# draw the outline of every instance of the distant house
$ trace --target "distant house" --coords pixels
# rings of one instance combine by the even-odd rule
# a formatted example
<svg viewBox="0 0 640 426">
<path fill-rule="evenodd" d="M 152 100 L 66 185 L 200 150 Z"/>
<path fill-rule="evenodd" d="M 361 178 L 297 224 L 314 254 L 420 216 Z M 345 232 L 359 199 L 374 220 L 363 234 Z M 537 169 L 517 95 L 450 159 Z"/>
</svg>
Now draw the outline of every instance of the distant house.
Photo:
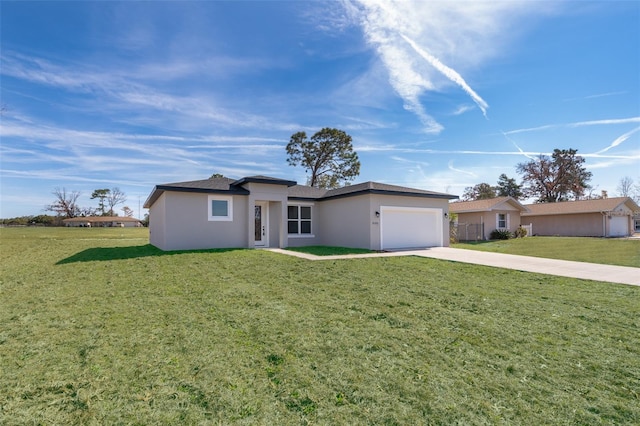
<svg viewBox="0 0 640 426">
<path fill-rule="evenodd" d="M 448 201 L 458 196 L 417 189 L 372 182 L 366 182 L 329 190 L 300 185 L 293 181 L 264 176 L 249 176 L 237 180 L 223 177 L 158 185 L 153 190 L 143 206 L 149 209 L 150 243 L 163 250 L 179 250 L 183 249 L 277 247 L 320 245 L 355 247 L 377 250 L 439 246 L 449 245 Z"/>
<path fill-rule="evenodd" d="M 457 225 L 458 229 L 457 236 L 459 240 L 489 240 L 491 233 L 495 230 L 508 230 L 513 234 L 521 224 L 521 215 L 525 212 L 527 212 L 527 208 L 514 198 L 510 197 L 498 197 L 496 198 L 468 201 L 452 202 L 449 206 L 450 212 L 457 214 Z"/>
<path fill-rule="evenodd" d="M 548 203 L 543 203 L 526 205 L 528 212 L 522 213 L 523 221 L 533 223 L 533 235 L 554 236 L 624 237 L 632 235 L 635 231 L 637 225 L 634 221 L 634 215 L 640 214 L 640 208 L 630 197 L 616 197 L 612 198 Z"/>
<path fill-rule="evenodd" d="M 65 226 L 70 227 L 141 227 L 143 226 L 140 220 L 130 217 L 108 216 L 90 216 L 88 217 L 78 217 L 66 219 L 62 221 Z"/>
</svg>

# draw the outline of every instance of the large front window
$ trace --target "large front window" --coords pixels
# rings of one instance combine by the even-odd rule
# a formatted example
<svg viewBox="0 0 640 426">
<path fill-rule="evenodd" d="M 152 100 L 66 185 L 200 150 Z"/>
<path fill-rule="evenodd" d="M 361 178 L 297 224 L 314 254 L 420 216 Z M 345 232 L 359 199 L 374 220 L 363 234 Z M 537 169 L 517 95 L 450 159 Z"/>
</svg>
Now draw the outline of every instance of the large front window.
<svg viewBox="0 0 640 426">
<path fill-rule="evenodd" d="M 312 234 L 312 228 L 311 223 L 312 219 L 311 210 L 311 206 L 297 205 L 288 205 L 288 233 L 291 234 L 308 235 Z"/>
<path fill-rule="evenodd" d="M 505 229 L 508 227 L 507 224 L 507 215 L 502 213 L 497 215 L 497 228 L 500 229 Z"/>
</svg>

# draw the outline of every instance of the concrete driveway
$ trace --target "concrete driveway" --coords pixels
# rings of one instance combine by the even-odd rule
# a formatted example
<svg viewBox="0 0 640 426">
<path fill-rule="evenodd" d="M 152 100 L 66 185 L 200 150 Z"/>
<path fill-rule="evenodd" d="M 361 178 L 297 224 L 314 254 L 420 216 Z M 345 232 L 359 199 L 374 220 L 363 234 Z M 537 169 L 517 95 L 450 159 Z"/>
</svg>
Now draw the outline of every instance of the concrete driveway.
<svg viewBox="0 0 640 426">
<path fill-rule="evenodd" d="M 310 260 L 331 260 L 376 257 L 409 256 L 417 256 L 457 262 L 468 263 L 544 274 L 583 279 L 640 286 L 640 268 L 589 263 L 504 254 L 446 247 L 436 247 L 424 249 L 364 254 L 335 256 L 318 256 L 281 249 L 267 249 L 271 251 L 303 258 Z"/>
</svg>

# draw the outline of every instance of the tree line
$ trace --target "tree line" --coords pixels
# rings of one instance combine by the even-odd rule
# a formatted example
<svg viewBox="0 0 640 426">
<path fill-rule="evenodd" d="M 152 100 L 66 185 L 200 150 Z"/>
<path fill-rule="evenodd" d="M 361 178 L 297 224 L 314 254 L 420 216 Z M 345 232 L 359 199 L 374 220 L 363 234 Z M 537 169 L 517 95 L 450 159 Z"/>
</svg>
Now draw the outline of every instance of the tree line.
<svg viewBox="0 0 640 426">
<path fill-rule="evenodd" d="M 94 190 L 90 198 L 98 200 L 98 207 L 83 207 L 78 204 L 78 200 L 81 195 L 81 191 L 69 191 L 65 188 L 55 188 L 52 193 L 55 198 L 53 203 L 45 207 L 45 211 L 50 211 L 55 213 L 59 217 L 67 218 L 97 216 L 118 216 L 115 207 L 126 202 L 126 194 L 116 187 L 111 189 L 106 188 Z M 124 217 L 133 217 L 133 210 L 125 205 L 122 209 Z"/>
<path fill-rule="evenodd" d="M 542 155 L 527 162 L 517 164 L 516 170 L 522 177 L 522 183 L 518 184 L 514 178 L 510 178 L 505 174 L 501 174 L 495 187 L 485 182 L 470 187 L 466 187 L 461 198 L 465 201 L 488 199 L 503 196 L 508 196 L 518 199 L 533 198 L 536 203 L 549 203 L 584 199 L 605 198 L 609 195 L 604 190 L 599 194 L 594 193 L 595 188 L 589 184 L 593 174 L 584 167 L 585 159 L 577 154 L 577 149 L 569 149 L 555 149 L 551 156 Z M 640 184 L 635 186 L 631 177 L 623 177 L 617 187 L 618 195 L 633 198 L 640 201 Z"/>
</svg>

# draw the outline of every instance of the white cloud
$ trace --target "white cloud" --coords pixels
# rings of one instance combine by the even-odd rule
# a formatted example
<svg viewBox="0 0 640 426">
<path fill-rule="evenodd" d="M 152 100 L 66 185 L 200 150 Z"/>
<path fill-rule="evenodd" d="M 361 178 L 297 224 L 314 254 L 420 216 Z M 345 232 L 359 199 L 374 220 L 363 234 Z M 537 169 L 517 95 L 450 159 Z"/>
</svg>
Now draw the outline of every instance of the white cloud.
<svg viewBox="0 0 640 426">
<path fill-rule="evenodd" d="M 530 2 L 448 2 L 384 0 L 355 0 L 344 2 L 347 15 L 353 18 L 362 28 L 368 42 L 375 47 L 389 74 L 389 83 L 403 100 L 407 110 L 413 112 L 422 122 L 426 133 L 440 133 L 444 128 L 422 104 L 421 97 L 432 91 L 442 91 L 454 82 L 467 93 L 486 115 L 488 105 L 462 77 L 460 70 L 472 70 L 502 52 L 505 42 L 515 39 L 519 30 L 517 25 L 525 14 L 541 13 L 555 6 Z"/>
<path fill-rule="evenodd" d="M 419 46 L 412 40 L 401 33 L 401 37 L 410 44 L 413 49 L 430 64 L 450 80 L 462 88 L 472 99 L 478 106 L 486 117 L 486 111 L 489 106 L 466 82 L 458 72 L 442 63 L 440 60 L 427 52 Z"/>
</svg>

